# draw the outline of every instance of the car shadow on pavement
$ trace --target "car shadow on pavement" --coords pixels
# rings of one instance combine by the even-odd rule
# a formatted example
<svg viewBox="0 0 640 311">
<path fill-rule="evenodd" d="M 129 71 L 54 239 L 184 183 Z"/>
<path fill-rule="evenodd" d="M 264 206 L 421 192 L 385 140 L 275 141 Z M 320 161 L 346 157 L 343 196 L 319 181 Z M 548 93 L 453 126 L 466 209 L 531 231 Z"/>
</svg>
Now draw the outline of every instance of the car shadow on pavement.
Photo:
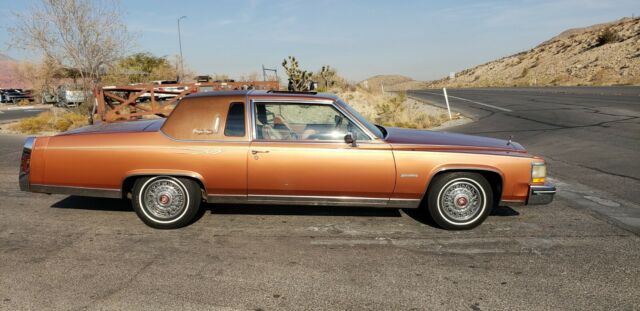
<svg viewBox="0 0 640 311">
<path fill-rule="evenodd" d="M 490 214 L 490 216 L 508 216 L 506 217 L 512 216 L 516 216 L 520 215 L 520 213 L 512 208 L 507 206 L 500 206 L 493 208 Z"/>
<path fill-rule="evenodd" d="M 421 208 L 405 209 L 402 210 L 406 215 L 419 222 L 423 224 L 431 226 L 436 228 L 440 228 L 433 220 L 429 213 L 426 209 Z M 510 207 L 506 206 L 500 206 L 493 208 L 489 215 L 490 217 L 497 216 L 517 216 L 521 214 Z"/>
<path fill-rule="evenodd" d="M 71 209 L 78 209 L 102 211 L 118 211 L 129 212 L 133 211 L 131 204 L 128 200 L 116 199 L 87 197 L 73 196 L 69 196 L 55 203 L 51 206 L 52 208 Z"/>
</svg>

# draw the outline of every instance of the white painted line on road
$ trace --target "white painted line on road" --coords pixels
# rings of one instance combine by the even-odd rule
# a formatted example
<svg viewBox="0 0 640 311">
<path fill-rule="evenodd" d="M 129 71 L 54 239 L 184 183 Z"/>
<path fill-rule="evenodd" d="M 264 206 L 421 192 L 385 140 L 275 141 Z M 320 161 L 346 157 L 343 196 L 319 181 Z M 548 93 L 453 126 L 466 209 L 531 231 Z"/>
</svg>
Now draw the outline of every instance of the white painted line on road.
<svg viewBox="0 0 640 311">
<path fill-rule="evenodd" d="M 505 108 L 500 107 L 493 105 L 479 102 L 459 97 L 450 95 L 448 95 L 448 97 L 456 99 L 463 101 L 465 101 L 476 104 L 499 110 L 506 112 L 512 112 L 512 110 Z M 436 95 L 443 96 L 445 95 L 437 93 L 431 92 L 420 92 L 423 93 L 433 94 Z"/>
<path fill-rule="evenodd" d="M 8 110 L 24 110 L 36 108 L 33 106 L 23 106 L 21 107 L 12 107 L 6 109 Z"/>
</svg>

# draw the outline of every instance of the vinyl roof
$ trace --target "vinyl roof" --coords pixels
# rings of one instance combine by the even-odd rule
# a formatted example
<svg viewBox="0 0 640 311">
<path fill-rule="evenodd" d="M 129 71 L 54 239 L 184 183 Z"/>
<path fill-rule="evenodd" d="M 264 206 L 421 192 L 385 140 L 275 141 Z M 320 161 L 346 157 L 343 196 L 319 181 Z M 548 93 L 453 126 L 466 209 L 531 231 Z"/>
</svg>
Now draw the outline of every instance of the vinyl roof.
<svg viewBox="0 0 640 311">
<path fill-rule="evenodd" d="M 201 92 L 190 94 L 184 98 L 214 97 L 227 96 L 251 96 L 280 97 L 306 97 L 324 99 L 337 100 L 338 98 L 335 94 L 331 93 L 293 92 L 280 91 L 274 92 L 262 90 L 234 90 L 230 91 L 223 91 Z"/>
</svg>

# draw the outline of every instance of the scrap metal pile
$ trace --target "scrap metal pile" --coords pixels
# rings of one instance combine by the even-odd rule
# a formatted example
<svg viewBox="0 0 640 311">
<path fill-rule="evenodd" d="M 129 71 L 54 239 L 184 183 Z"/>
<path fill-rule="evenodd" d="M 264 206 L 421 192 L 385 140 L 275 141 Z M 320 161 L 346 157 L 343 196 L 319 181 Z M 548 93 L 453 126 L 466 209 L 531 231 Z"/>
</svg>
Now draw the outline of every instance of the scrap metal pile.
<svg viewBox="0 0 640 311">
<path fill-rule="evenodd" d="M 177 83 L 167 84 L 163 83 L 117 86 L 108 86 L 94 89 L 95 100 L 94 121 L 110 122 L 140 119 L 149 116 L 167 117 L 181 98 L 193 93 L 232 90 L 250 89 L 265 90 L 278 90 L 280 84 L 276 81 L 254 81 L 250 82 L 213 82 L 191 83 Z"/>
</svg>

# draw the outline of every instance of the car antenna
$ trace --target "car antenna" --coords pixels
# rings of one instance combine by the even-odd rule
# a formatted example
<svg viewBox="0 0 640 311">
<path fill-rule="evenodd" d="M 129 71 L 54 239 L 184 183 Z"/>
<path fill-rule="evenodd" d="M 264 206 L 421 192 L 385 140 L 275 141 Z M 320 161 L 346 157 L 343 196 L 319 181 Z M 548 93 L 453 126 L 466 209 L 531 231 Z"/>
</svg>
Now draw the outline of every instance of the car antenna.
<svg viewBox="0 0 640 311">
<path fill-rule="evenodd" d="M 514 135 L 509 135 L 509 136 L 508 140 L 507 145 L 511 145 L 512 144 L 512 140 L 514 137 Z"/>
</svg>

